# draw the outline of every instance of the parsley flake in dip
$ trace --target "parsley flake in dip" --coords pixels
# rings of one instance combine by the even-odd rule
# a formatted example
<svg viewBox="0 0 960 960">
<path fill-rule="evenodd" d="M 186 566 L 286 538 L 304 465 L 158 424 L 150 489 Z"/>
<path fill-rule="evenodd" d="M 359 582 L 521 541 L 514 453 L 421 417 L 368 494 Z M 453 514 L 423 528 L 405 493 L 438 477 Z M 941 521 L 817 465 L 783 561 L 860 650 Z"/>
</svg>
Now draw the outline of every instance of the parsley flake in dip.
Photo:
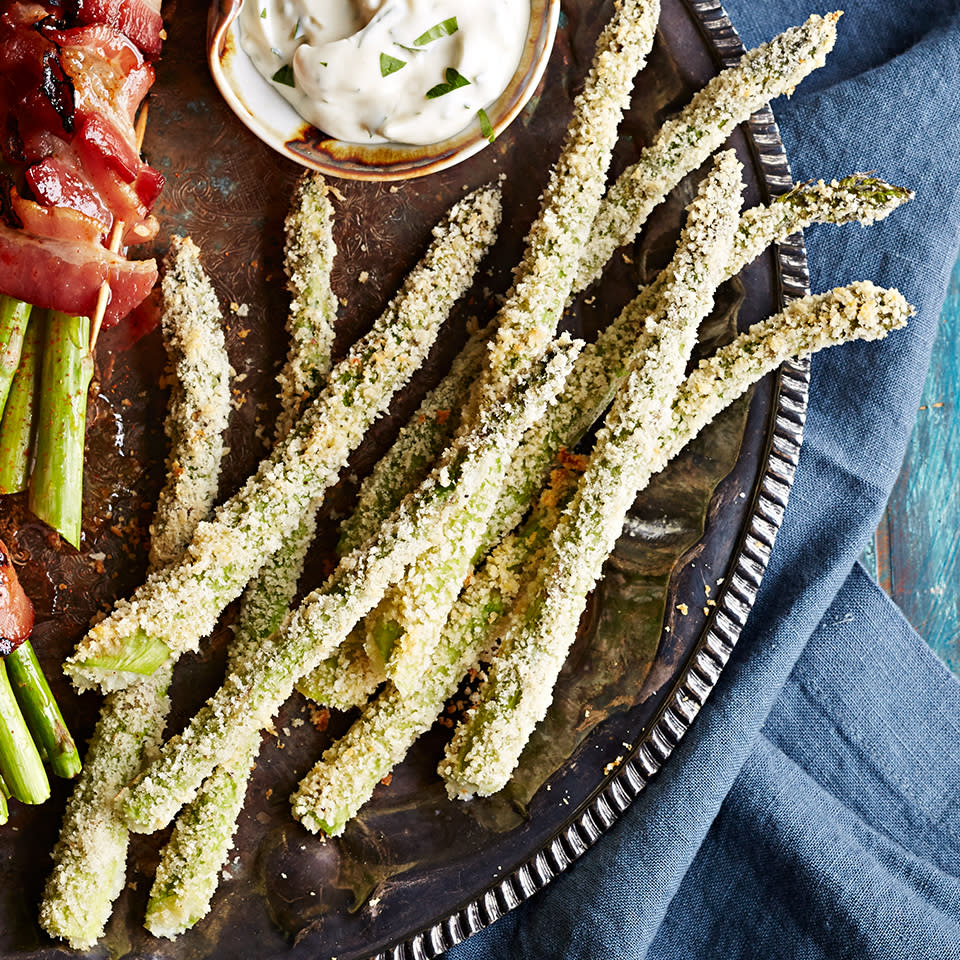
<svg viewBox="0 0 960 960">
<path fill-rule="evenodd" d="M 465 128 L 506 89 L 521 59 L 529 24 L 530 4 L 514 0 L 245 0 L 240 18 L 241 44 L 259 71 L 294 107 L 303 118 L 335 139 L 357 143 L 386 142 L 425 145 L 449 138 Z"/>
</svg>

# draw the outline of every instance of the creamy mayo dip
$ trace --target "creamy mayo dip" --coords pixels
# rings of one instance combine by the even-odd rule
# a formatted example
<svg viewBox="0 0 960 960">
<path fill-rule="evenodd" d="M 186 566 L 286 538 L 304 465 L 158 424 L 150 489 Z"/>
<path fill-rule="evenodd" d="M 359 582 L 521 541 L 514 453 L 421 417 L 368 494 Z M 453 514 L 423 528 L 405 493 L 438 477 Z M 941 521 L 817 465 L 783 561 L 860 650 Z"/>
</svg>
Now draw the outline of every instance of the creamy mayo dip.
<svg viewBox="0 0 960 960">
<path fill-rule="evenodd" d="M 428 144 L 450 137 L 466 127 L 505 90 L 521 58 L 529 26 L 530 4 L 525 0 L 244 0 L 240 18 L 241 45 L 256 67 L 307 121 L 334 138 L 355 143 L 385 142 Z"/>
</svg>

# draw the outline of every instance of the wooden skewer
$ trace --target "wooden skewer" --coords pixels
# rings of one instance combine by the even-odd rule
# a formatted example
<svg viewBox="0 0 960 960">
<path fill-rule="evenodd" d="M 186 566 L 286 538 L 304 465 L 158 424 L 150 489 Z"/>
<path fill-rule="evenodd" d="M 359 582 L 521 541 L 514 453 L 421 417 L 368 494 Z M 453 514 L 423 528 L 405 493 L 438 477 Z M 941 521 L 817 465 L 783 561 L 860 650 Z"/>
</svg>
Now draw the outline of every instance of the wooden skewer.
<svg viewBox="0 0 960 960">
<path fill-rule="evenodd" d="M 111 290 L 109 280 L 105 279 L 100 288 L 94 313 L 91 319 L 91 328 L 90 351 L 92 355 L 96 345 L 102 325 Z M 114 222 L 107 247 L 111 253 L 117 253 L 120 247 L 125 225 L 125 221 L 119 220 Z M 135 130 L 137 150 L 141 150 L 145 134 L 148 109 L 148 105 L 145 101 L 138 116 Z"/>
</svg>

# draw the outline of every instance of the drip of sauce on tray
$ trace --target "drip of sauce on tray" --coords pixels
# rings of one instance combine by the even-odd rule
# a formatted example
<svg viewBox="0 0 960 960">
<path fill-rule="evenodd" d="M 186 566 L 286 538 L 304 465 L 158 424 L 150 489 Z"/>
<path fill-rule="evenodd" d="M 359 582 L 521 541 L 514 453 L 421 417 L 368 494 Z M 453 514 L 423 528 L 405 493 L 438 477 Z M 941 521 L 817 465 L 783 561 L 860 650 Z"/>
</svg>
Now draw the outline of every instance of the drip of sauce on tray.
<svg viewBox="0 0 960 960">
<path fill-rule="evenodd" d="M 331 136 L 347 142 L 429 144 L 454 136 L 480 116 L 485 128 L 485 109 L 506 89 L 521 58 L 529 26 L 530 4 L 522 0 L 257 0 L 245 0 L 240 17 L 241 45 L 256 67 L 307 121 Z"/>
</svg>

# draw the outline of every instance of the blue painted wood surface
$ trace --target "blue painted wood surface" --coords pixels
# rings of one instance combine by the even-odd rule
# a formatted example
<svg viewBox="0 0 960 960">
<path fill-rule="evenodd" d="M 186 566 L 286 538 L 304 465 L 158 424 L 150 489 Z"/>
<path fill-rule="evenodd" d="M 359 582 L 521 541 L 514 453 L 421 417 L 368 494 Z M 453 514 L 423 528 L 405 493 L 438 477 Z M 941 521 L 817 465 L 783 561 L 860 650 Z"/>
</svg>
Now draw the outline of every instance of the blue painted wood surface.
<svg viewBox="0 0 960 960">
<path fill-rule="evenodd" d="M 915 427 L 900 476 L 872 546 L 864 556 L 882 586 L 903 611 L 910 622 L 952 670 L 960 676 L 960 414 L 957 395 L 960 382 L 960 260 L 953 273 Z"/>
</svg>

